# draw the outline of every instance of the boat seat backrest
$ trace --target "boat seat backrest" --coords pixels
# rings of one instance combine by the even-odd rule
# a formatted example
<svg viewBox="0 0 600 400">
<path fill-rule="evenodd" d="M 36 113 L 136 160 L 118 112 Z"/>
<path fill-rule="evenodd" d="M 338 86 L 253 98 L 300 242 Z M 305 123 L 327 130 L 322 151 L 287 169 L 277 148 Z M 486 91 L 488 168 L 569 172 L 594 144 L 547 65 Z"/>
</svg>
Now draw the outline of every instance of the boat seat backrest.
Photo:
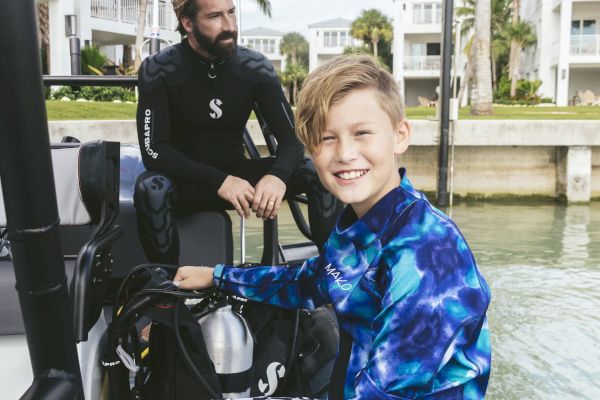
<svg viewBox="0 0 600 400">
<path fill-rule="evenodd" d="M 103 146 L 101 141 L 94 141 L 81 144 L 53 145 L 51 153 L 60 225 L 65 226 L 98 224 L 101 219 L 101 204 L 107 197 L 114 197 L 113 202 L 118 202 L 118 194 L 109 188 L 107 176 L 114 171 L 106 171 L 106 168 L 100 168 L 102 159 Z M 6 227 L 7 221 L 1 186 L 0 189 L 0 228 Z"/>
</svg>

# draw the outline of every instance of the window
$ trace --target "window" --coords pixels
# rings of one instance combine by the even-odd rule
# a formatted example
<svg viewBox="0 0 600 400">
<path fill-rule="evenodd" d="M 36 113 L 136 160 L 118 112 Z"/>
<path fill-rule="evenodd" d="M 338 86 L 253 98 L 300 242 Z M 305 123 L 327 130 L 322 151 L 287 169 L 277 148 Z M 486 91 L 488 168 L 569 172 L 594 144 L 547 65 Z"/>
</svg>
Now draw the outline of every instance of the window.
<svg viewBox="0 0 600 400">
<path fill-rule="evenodd" d="M 571 24 L 571 35 L 594 35 L 599 33 L 597 21 L 592 19 L 585 20 L 573 20 Z"/>
<path fill-rule="evenodd" d="M 431 23 L 433 20 L 433 14 L 432 10 L 433 6 L 432 4 L 424 4 L 423 7 L 423 22 L 426 23 Z"/>
<path fill-rule="evenodd" d="M 346 46 L 349 41 L 348 33 L 345 31 L 325 31 L 324 34 L 324 42 L 323 40 L 324 47 L 342 47 Z"/>
<path fill-rule="evenodd" d="M 440 23 L 442 19 L 442 8 L 441 3 L 418 3 L 413 5 L 413 23 L 418 24 L 425 24 Z"/>
<path fill-rule="evenodd" d="M 340 45 L 344 47 L 348 46 L 348 36 L 346 31 L 341 31 L 340 34 Z"/>
<path fill-rule="evenodd" d="M 437 56 L 441 55 L 441 47 L 440 43 L 427 43 L 426 46 L 426 51 L 428 56 L 432 55 Z"/>
</svg>

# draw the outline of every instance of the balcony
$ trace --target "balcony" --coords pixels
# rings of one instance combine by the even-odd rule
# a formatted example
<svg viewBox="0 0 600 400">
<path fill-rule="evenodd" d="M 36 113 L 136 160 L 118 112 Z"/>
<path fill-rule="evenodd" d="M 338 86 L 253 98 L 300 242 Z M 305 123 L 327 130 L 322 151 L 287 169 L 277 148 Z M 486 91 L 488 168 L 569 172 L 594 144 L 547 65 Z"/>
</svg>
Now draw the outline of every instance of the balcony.
<svg viewBox="0 0 600 400">
<path fill-rule="evenodd" d="M 600 34 L 591 35 L 572 35 L 570 41 L 570 55 L 577 57 L 595 57 L 600 56 Z"/>
<path fill-rule="evenodd" d="M 139 0 L 91 0 L 91 16 L 97 18 L 116 22 L 136 25 L 139 7 Z M 164 1 L 159 1 L 159 25 L 161 29 L 166 29 L 171 30 L 175 28 L 171 18 L 172 11 L 170 1 L 167 5 Z M 152 12 L 153 10 L 152 1 L 149 0 L 146 15 L 146 25 L 151 26 L 153 18 Z"/>
<path fill-rule="evenodd" d="M 408 56 L 404 57 L 404 71 L 418 71 L 439 72 L 441 67 L 441 56 L 436 55 L 434 56 Z"/>
</svg>

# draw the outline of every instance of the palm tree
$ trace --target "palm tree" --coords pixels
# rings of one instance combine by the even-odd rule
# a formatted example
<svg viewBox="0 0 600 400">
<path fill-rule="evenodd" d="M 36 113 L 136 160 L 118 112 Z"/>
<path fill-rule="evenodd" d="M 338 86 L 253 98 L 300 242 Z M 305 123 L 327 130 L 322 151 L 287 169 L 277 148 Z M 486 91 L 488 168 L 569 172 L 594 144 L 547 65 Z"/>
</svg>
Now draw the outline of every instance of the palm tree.
<svg viewBox="0 0 600 400">
<path fill-rule="evenodd" d="M 273 16 L 272 15 L 272 9 L 271 5 L 270 0 L 255 0 L 255 1 L 263 13 L 269 17 Z"/>
<path fill-rule="evenodd" d="M 511 0 L 491 0 L 491 48 L 492 78 L 493 86 L 496 87 L 497 83 L 497 66 L 499 58 L 507 53 L 507 48 L 502 33 L 511 16 L 510 5 Z M 464 0 L 463 6 L 455 8 L 457 17 L 461 18 L 461 36 L 467 38 L 467 47 L 470 47 L 473 38 L 472 34 L 475 24 L 475 10 L 476 0 Z M 469 53 L 467 50 L 467 64 L 469 60 Z"/>
<path fill-rule="evenodd" d="M 504 34 L 506 38 L 511 44 L 511 49 L 509 61 L 509 76 L 511 80 L 511 86 L 510 95 L 512 99 L 516 96 L 517 84 L 519 77 L 520 62 L 522 50 L 538 42 L 531 24 L 523 21 L 517 21 L 505 28 Z"/>
<path fill-rule="evenodd" d="M 299 58 L 307 61 L 307 56 L 309 49 L 309 45 L 307 40 L 299 33 L 295 32 L 291 32 L 283 36 L 281 41 L 280 48 L 281 53 L 287 55 L 290 59 L 289 61 L 293 64 L 299 64 Z"/>
<path fill-rule="evenodd" d="M 393 29 L 390 20 L 378 10 L 374 9 L 363 10 L 361 14 L 352 24 L 350 33 L 354 37 L 362 40 L 367 43 L 370 43 L 375 57 L 378 58 L 378 44 L 380 40 L 385 41 L 390 41 L 393 36 Z"/>
<path fill-rule="evenodd" d="M 493 97 L 491 75 L 491 58 L 490 54 L 491 30 L 491 0 L 477 0 L 476 6 L 475 23 L 475 37 L 473 42 L 474 50 L 474 67 L 475 73 L 471 109 L 471 113 L 475 115 L 491 115 Z"/>
<path fill-rule="evenodd" d="M 300 33 L 292 32 L 283 36 L 280 46 L 281 53 L 288 56 L 288 63 L 286 68 L 282 75 L 288 84 L 293 84 L 291 99 L 289 99 L 295 103 L 298 92 L 298 82 L 302 80 L 306 77 L 308 68 L 308 58 L 309 46 L 308 42 Z"/>
<path fill-rule="evenodd" d="M 287 87 L 291 84 L 293 84 L 292 94 L 289 99 L 291 103 L 295 104 L 298 95 L 298 91 L 299 87 L 298 82 L 299 82 L 305 79 L 308 73 L 306 68 L 302 65 L 290 63 L 286 67 L 285 71 L 280 74 L 280 79 L 282 84 Z"/>
</svg>

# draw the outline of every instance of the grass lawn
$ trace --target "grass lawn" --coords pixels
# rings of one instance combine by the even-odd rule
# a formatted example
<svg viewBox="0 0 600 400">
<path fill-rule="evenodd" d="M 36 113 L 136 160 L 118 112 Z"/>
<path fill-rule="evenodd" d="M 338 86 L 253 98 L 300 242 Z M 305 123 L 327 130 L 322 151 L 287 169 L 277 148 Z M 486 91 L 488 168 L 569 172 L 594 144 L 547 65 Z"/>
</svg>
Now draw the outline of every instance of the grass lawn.
<svg viewBox="0 0 600 400">
<path fill-rule="evenodd" d="M 527 120 L 600 120 L 600 107 L 589 106 L 585 107 L 518 107 L 494 106 L 494 115 L 489 117 L 477 117 L 470 115 L 470 107 L 460 108 L 459 119 L 492 119 Z M 64 102 L 56 100 L 46 101 L 48 120 L 75 120 L 88 119 L 92 120 L 113 119 L 120 120 L 135 119 L 136 104 L 100 102 Z M 406 111 L 408 119 L 427 119 L 433 117 L 435 113 L 435 108 L 419 107 L 407 107 Z"/>
<path fill-rule="evenodd" d="M 135 119 L 137 104 L 102 102 L 77 102 L 75 101 L 67 102 L 56 100 L 47 100 L 46 104 L 48 120 L 103 120 L 107 119 L 122 120 L 128 120 Z"/>
<path fill-rule="evenodd" d="M 464 107 L 459 110 L 459 119 L 472 120 L 495 119 L 518 120 L 600 120 L 600 107 L 596 106 L 560 107 L 549 106 L 549 107 L 515 107 L 496 105 L 493 108 L 494 115 L 486 117 L 479 117 L 470 115 L 470 107 Z M 435 109 L 426 107 L 407 107 L 406 111 L 408 119 L 427 119 L 435 116 Z"/>
</svg>

